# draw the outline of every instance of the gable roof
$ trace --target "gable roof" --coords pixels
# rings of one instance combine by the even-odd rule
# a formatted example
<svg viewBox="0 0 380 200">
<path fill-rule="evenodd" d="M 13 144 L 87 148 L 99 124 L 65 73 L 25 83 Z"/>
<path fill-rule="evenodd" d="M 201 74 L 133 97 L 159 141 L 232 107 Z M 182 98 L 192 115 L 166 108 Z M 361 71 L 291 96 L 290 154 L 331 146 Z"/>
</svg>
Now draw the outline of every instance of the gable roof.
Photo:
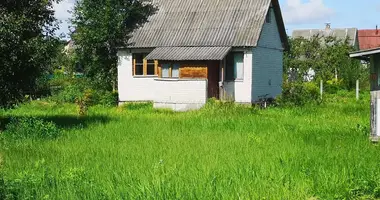
<svg viewBox="0 0 380 200">
<path fill-rule="evenodd" d="M 310 29 L 294 30 L 292 34 L 292 38 L 298 38 L 302 37 L 306 39 L 309 39 L 317 35 L 326 37 L 331 36 L 338 38 L 336 39 L 344 40 L 348 37 L 350 45 L 355 46 L 357 43 L 357 35 L 358 29 L 356 28 L 337 28 L 329 29 L 331 28 L 327 28 L 325 29 Z"/>
<path fill-rule="evenodd" d="M 158 8 L 158 12 L 150 17 L 147 23 L 133 33 L 132 37 L 128 42 L 130 48 L 174 47 L 176 46 L 187 47 L 208 46 L 253 47 L 257 45 L 266 16 L 271 4 L 273 6 L 278 26 L 282 41 L 285 47 L 287 46 L 287 38 L 278 0 L 154 0 L 153 2 Z"/>
<path fill-rule="evenodd" d="M 360 50 L 372 49 L 378 47 L 380 47 L 380 30 L 374 29 L 372 30 L 359 30 L 358 34 L 359 40 Z"/>
</svg>

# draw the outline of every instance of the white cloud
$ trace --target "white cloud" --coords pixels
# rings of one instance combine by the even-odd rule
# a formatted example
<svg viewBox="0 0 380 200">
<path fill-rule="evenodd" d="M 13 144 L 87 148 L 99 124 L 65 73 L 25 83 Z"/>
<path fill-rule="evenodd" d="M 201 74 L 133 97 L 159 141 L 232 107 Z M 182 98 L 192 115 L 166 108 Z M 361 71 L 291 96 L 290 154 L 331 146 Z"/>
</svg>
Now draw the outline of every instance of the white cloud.
<svg viewBox="0 0 380 200">
<path fill-rule="evenodd" d="M 330 17 L 334 14 L 334 10 L 328 7 L 324 4 L 324 0 L 309 0 L 305 2 L 304 0 L 287 0 L 284 5 L 283 12 L 285 22 L 289 24 L 302 24 L 323 23 L 329 21 Z"/>
<path fill-rule="evenodd" d="M 56 32 L 59 34 L 64 33 L 64 34 L 68 34 L 69 30 L 69 25 L 70 25 L 68 20 L 71 18 L 71 13 L 68 11 L 70 11 L 74 8 L 75 0 L 62 0 L 59 4 L 55 3 L 53 5 L 55 12 L 55 17 L 61 22 L 60 25 L 60 30 Z"/>
</svg>

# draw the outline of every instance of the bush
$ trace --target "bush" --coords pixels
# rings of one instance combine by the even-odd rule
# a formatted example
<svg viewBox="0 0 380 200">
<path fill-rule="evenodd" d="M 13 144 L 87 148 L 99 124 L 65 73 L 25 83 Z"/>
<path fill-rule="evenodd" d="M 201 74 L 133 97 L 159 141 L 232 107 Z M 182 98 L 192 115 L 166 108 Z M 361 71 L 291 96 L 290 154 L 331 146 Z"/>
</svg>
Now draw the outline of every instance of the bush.
<svg viewBox="0 0 380 200">
<path fill-rule="evenodd" d="M 64 85 L 58 86 L 62 88 L 62 89 L 51 97 L 52 100 L 59 103 L 77 103 L 84 104 L 87 106 L 97 105 L 110 106 L 116 106 L 118 102 L 118 92 L 113 92 L 107 91 L 93 87 L 89 81 L 84 78 L 72 78 L 69 82 L 65 82 Z"/>
<path fill-rule="evenodd" d="M 301 106 L 302 106 L 308 103 L 317 102 L 320 100 L 320 95 L 318 86 L 311 82 L 303 83 L 295 82 L 293 83 L 285 83 L 283 86 L 283 92 L 281 96 L 277 99 L 277 103 L 284 105 Z"/>
<path fill-rule="evenodd" d="M 106 106 L 116 106 L 118 103 L 118 94 L 117 92 L 113 92 L 100 90 L 95 90 L 93 95 L 94 95 L 93 103 L 96 104 Z"/>
<path fill-rule="evenodd" d="M 80 79 L 77 79 L 73 78 L 61 84 L 64 84 L 57 87 L 61 87 L 61 90 L 54 94 L 52 98 L 55 101 L 59 103 L 74 103 L 79 99 L 83 98 L 88 89 L 90 88 L 89 83 L 86 79 L 78 78 Z"/>
<path fill-rule="evenodd" d="M 60 136 L 60 131 L 58 127 L 52 122 L 47 122 L 37 118 L 32 117 L 30 118 L 22 118 L 18 119 L 14 118 L 10 120 L 10 121 L 6 126 L 4 133 L 3 133 L 6 138 L 19 139 L 28 139 L 26 138 L 35 139 L 54 139 Z"/>
<path fill-rule="evenodd" d="M 343 89 L 344 89 L 343 84 L 342 85 L 343 81 L 344 80 L 340 80 L 332 79 L 334 80 L 330 80 L 326 81 L 326 83 L 324 87 L 324 92 L 332 94 L 336 94 L 339 91 Z"/>
</svg>

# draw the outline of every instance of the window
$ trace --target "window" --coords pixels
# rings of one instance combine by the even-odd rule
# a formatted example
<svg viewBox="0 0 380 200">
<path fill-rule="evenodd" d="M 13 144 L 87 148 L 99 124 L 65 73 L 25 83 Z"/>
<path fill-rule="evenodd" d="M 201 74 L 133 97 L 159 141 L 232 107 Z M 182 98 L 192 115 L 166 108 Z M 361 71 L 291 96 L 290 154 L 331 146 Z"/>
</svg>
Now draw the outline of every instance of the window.
<svg viewBox="0 0 380 200">
<path fill-rule="evenodd" d="M 144 59 L 145 55 L 143 54 L 133 54 L 134 71 L 134 75 L 144 75 Z"/>
<path fill-rule="evenodd" d="M 166 64 L 162 65 L 162 78 L 170 78 L 171 77 L 170 74 L 170 65 L 169 64 Z"/>
<path fill-rule="evenodd" d="M 178 64 L 163 64 L 162 67 L 161 77 L 164 78 L 179 78 L 179 71 L 180 65 Z"/>
<path fill-rule="evenodd" d="M 145 74 L 150 75 L 156 75 L 155 68 L 155 61 L 153 60 L 148 60 L 147 63 L 147 71 L 146 69 L 147 73 Z"/>
<path fill-rule="evenodd" d="M 179 66 L 180 68 L 179 64 L 174 64 L 172 67 L 172 78 L 179 78 Z"/>
<path fill-rule="evenodd" d="M 266 16 L 266 23 L 271 23 L 271 17 L 272 9 L 271 7 L 268 11 L 267 15 Z"/>
<path fill-rule="evenodd" d="M 148 55 L 147 54 L 141 53 L 135 53 L 132 55 L 133 61 L 133 75 L 136 76 L 153 76 L 158 74 L 157 71 L 158 61 L 154 60 L 147 60 L 144 58 Z"/>
<path fill-rule="evenodd" d="M 226 80 L 228 81 L 239 80 L 243 80 L 244 78 L 244 53 L 242 52 L 233 52 L 229 54 L 228 54 L 226 58 L 227 59 L 226 66 Z"/>
</svg>

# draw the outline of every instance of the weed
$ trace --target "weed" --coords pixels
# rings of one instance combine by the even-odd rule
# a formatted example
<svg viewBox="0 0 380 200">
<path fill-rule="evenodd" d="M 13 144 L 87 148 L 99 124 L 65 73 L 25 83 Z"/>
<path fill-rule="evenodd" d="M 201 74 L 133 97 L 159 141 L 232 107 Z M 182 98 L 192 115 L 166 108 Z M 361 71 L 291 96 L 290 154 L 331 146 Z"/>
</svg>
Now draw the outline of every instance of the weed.
<svg viewBox="0 0 380 200">
<path fill-rule="evenodd" d="M 44 117 L 45 122 L 26 122 L 26 124 L 14 123 L 13 134 L 26 135 L 17 126 L 29 128 L 41 123 L 45 124 L 52 119 L 63 128 L 67 137 L 54 140 L 36 140 L 31 144 L 20 147 L 10 142 L 5 145 L 0 145 L 0 151 L 4 160 L 2 169 L 4 181 L 0 183 L 0 190 L 19 198 L 49 199 L 364 199 L 375 199 L 380 197 L 380 147 L 368 142 L 369 118 L 369 95 L 365 93 L 360 101 L 356 101 L 353 94 L 346 94 L 341 96 L 327 96 L 324 104 L 308 104 L 298 107 L 271 107 L 265 110 L 255 109 L 242 105 L 212 101 L 199 111 L 179 113 L 152 109 L 152 104 L 127 104 L 120 108 L 113 108 L 101 106 L 89 107 L 85 118 L 77 120 L 77 105 L 73 104 L 46 105 L 34 102 L 23 105 L 16 109 L 3 111 L 3 115 L 21 119 L 26 116 Z M 85 125 L 79 129 L 71 128 L 79 123 Z M 21 140 L 24 144 L 29 144 L 29 140 Z M 96 116 L 105 116 L 106 120 L 100 119 Z"/>
<path fill-rule="evenodd" d="M 14 118 L 10 120 L 9 124 L 6 125 L 6 129 L 3 134 L 4 134 L 4 137 L 14 139 L 28 139 L 26 138 L 35 139 L 53 139 L 57 138 L 60 134 L 60 131 L 58 127 L 52 122 L 46 122 L 40 119 L 33 117 L 27 117 L 23 118 Z"/>
</svg>

